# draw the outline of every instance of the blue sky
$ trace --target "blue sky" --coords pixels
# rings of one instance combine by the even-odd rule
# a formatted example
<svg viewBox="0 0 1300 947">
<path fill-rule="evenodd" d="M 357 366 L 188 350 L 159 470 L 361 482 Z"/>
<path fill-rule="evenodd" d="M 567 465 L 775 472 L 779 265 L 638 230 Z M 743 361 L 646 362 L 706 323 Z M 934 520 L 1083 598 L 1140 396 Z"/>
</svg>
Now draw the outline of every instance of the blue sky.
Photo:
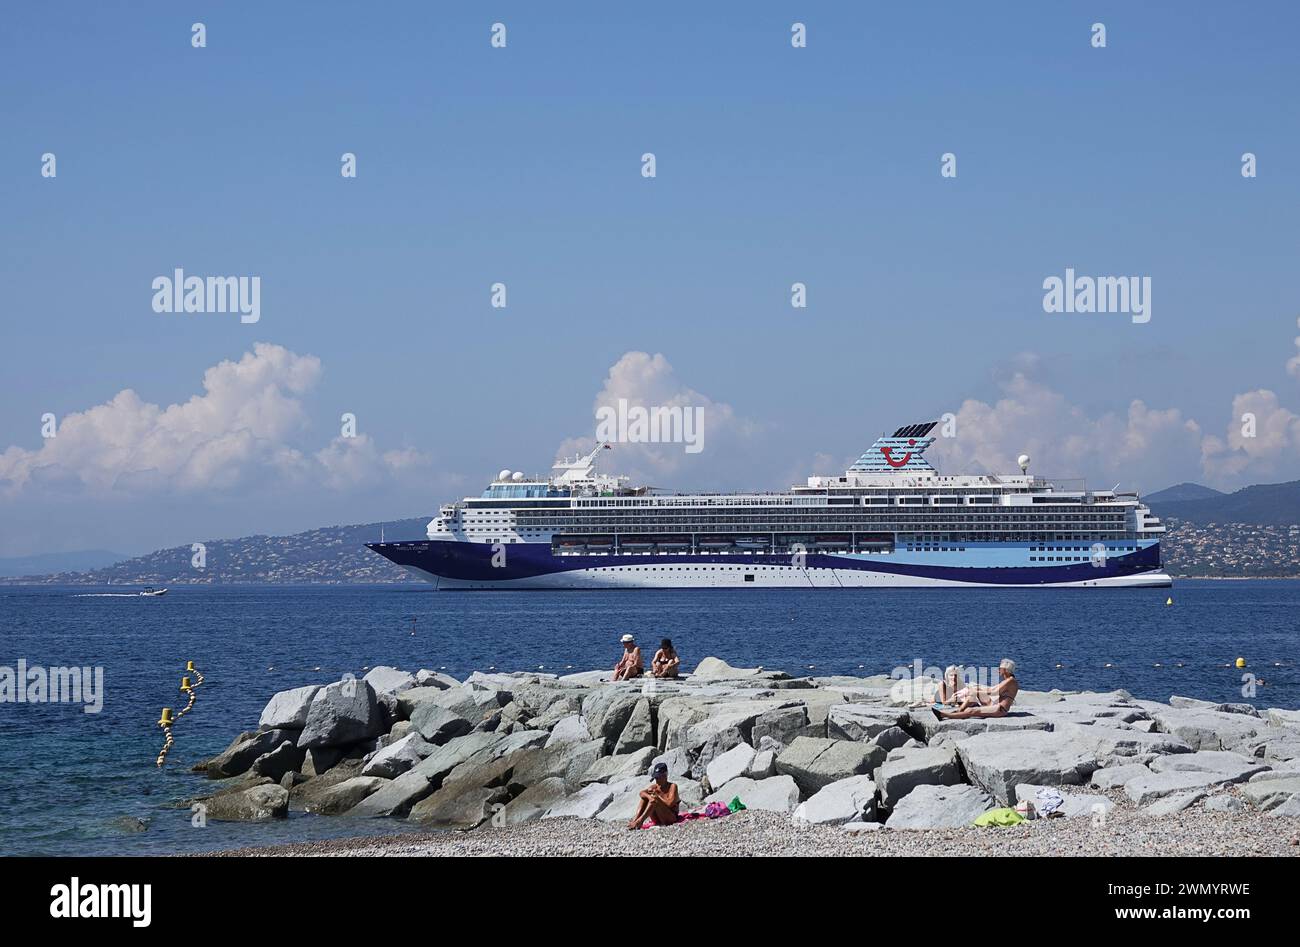
<svg viewBox="0 0 1300 947">
<path fill-rule="evenodd" d="M 663 354 L 652 385 L 724 406 L 713 449 L 668 463 L 628 453 L 630 469 L 682 487 L 783 487 L 793 475 L 831 472 L 885 429 L 952 411 L 972 425 L 950 460 L 990 468 L 1021 446 L 1043 456 L 1052 474 L 1119 480 L 1148 491 L 1185 479 L 1230 486 L 1298 477 L 1295 357 L 1300 152 L 1294 4 L 1031 3 L 401 4 L 115 3 L 14 7 L 0 42 L 0 272 L 7 310 L 0 356 L 0 507 L 0 556 L 103 546 L 133 551 L 200 538 L 428 513 L 505 466 L 537 469 L 593 432 L 593 403 L 627 353 Z M 82 413 L 128 389 L 162 408 L 201 395 L 204 372 L 262 342 L 319 360 L 319 370 L 260 448 L 231 458 L 229 474 L 140 484 L 87 483 L 83 465 L 117 462 L 95 443 L 54 458 L 66 471 L 42 468 L 40 416 Z M 150 282 L 177 267 L 198 275 L 260 275 L 262 320 L 152 312 Z M 1045 314 L 1042 281 L 1070 266 L 1085 274 L 1151 276 L 1153 319 L 1137 326 L 1122 314 Z M 274 454 L 283 445 L 309 457 L 331 442 L 342 412 L 353 412 L 376 454 L 406 457 L 350 479 L 308 463 L 287 479 Z M 1232 444 L 1240 408 L 1258 403 L 1271 419 L 1267 444 Z M 490 308 L 489 285 L 507 283 L 508 308 Z M 789 306 L 792 282 L 808 284 L 808 309 Z M 357 154 L 357 179 L 339 176 L 341 153 Z M 808 48 L 790 47 L 791 23 L 807 24 Z M 491 23 L 507 24 L 507 48 L 489 46 Z M 190 47 L 190 24 L 207 25 L 207 48 Z M 1258 178 L 1240 176 L 1244 151 L 1258 155 Z M 939 176 L 942 153 L 957 155 L 957 178 Z M 1106 24 L 1107 48 L 1090 46 L 1091 23 Z M 39 175 L 43 153 L 57 154 L 57 178 Z M 657 178 L 640 176 L 642 153 L 657 155 Z M 1135 399 L 1161 418 L 1132 418 Z M 1088 445 L 1055 452 L 1072 435 Z"/>
</svg>

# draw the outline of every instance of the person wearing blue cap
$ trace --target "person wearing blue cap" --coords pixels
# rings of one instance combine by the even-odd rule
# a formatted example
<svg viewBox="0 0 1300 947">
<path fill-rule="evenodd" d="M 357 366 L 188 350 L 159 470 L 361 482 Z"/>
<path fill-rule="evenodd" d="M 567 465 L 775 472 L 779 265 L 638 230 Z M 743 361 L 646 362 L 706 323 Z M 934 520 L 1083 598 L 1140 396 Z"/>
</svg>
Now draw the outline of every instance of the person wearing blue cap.
<svg viewBox="0 0 1300 947">
<path fill-rule="evenodd" d="M 636 813 L 628 824 L 628 829 L 633 830 L 642 827 L 648 819 L 655 826 L 673 825 L 678 821 L 678 811 L 680 802 L 677 785 L 668 781 L 668 766 L 662 761 L 654 764 L 651 771 L 653 782 L 639 794 L 641 801 Z"/>
</svg>

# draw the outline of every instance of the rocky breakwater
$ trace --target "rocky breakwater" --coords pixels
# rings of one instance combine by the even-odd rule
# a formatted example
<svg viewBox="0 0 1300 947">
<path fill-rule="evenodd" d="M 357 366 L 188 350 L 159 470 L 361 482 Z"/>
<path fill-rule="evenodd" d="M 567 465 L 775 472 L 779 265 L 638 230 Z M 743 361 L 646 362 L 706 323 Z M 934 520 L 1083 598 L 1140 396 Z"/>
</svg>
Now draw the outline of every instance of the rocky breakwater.
<svg viewBox="0 0 1300 947">
<path fill-rule="evenodd" d="M 375 668 L 361 679 L 295 688 L 272 695 L 255 729 L 241 734 L 226 750 L 195 768 L 222 782 L 216 791 L 199 797 L 211 819 L 257 820 L 284 817 L 290 809 L 335 816 L 401 819 L 432 828 L 470 829 L 568 817 L 616 822 L 631 818 L 652 764 L 664 761 L 686 807 L 738 798 L 750 809 L 780 813 L 794 825 L 838 825 L 851 832 L 960 828 L 991 808 L 1038 800 L 1041 787 L 1051 787 L 1064 817 L 1102 819 L 1118 801 L 1151 816 L 1172 815 L 1194 805 L 1275 817 L 1300 816 L 1300 712 L 1172 697 L 1169 704 L 1135 699 L 1121 690 L 1108 693 L 1022 691 L 1013 714 L 998 719 L 939 721 L 927 707 L 937 682 L 870 677 L 791 677 L 783 672 L 736 668 L 708 657 L 686 679 L 608 683 L 608 672 L 473 674 L 463 683 L 433 672 Z"/>
</svg>

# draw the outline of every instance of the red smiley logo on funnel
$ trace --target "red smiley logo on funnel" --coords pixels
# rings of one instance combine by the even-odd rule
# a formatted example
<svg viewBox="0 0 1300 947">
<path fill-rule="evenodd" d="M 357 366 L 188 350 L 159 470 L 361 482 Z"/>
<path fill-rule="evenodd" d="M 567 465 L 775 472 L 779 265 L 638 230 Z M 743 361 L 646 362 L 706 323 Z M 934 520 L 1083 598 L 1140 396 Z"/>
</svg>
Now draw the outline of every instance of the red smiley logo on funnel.
<svg viewBox="0 0 1300 947">
<path fill-rule="evenodd" d="M 897 468 L 901 468 L 905 466 L 912 456 L 912 452 L 908 451 L 900 460 L 895 460 L 891 455 L 892 447 L 885 446 L 880 449 L 885 458 L 886 462 L 892 467 Z M 915 439 L 908 439 L 908 446 L 915 446 L 916 442 Z"/>
</svg>

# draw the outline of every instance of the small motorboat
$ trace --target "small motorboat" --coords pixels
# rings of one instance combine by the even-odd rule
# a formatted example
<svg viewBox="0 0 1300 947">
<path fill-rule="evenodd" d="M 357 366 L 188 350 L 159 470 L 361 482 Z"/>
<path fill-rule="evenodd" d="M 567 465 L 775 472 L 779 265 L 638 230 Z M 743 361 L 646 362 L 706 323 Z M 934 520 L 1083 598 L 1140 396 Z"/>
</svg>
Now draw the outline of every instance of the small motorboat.
<svg viewBox="0 0 1300 947">
<path fill-rule="evenodd" d="M 138 593 L 141 597 L 159 597 L 164 595 L 168 592 L 167 588 L 154 589 L 151 585 Z"/>
</svg>

